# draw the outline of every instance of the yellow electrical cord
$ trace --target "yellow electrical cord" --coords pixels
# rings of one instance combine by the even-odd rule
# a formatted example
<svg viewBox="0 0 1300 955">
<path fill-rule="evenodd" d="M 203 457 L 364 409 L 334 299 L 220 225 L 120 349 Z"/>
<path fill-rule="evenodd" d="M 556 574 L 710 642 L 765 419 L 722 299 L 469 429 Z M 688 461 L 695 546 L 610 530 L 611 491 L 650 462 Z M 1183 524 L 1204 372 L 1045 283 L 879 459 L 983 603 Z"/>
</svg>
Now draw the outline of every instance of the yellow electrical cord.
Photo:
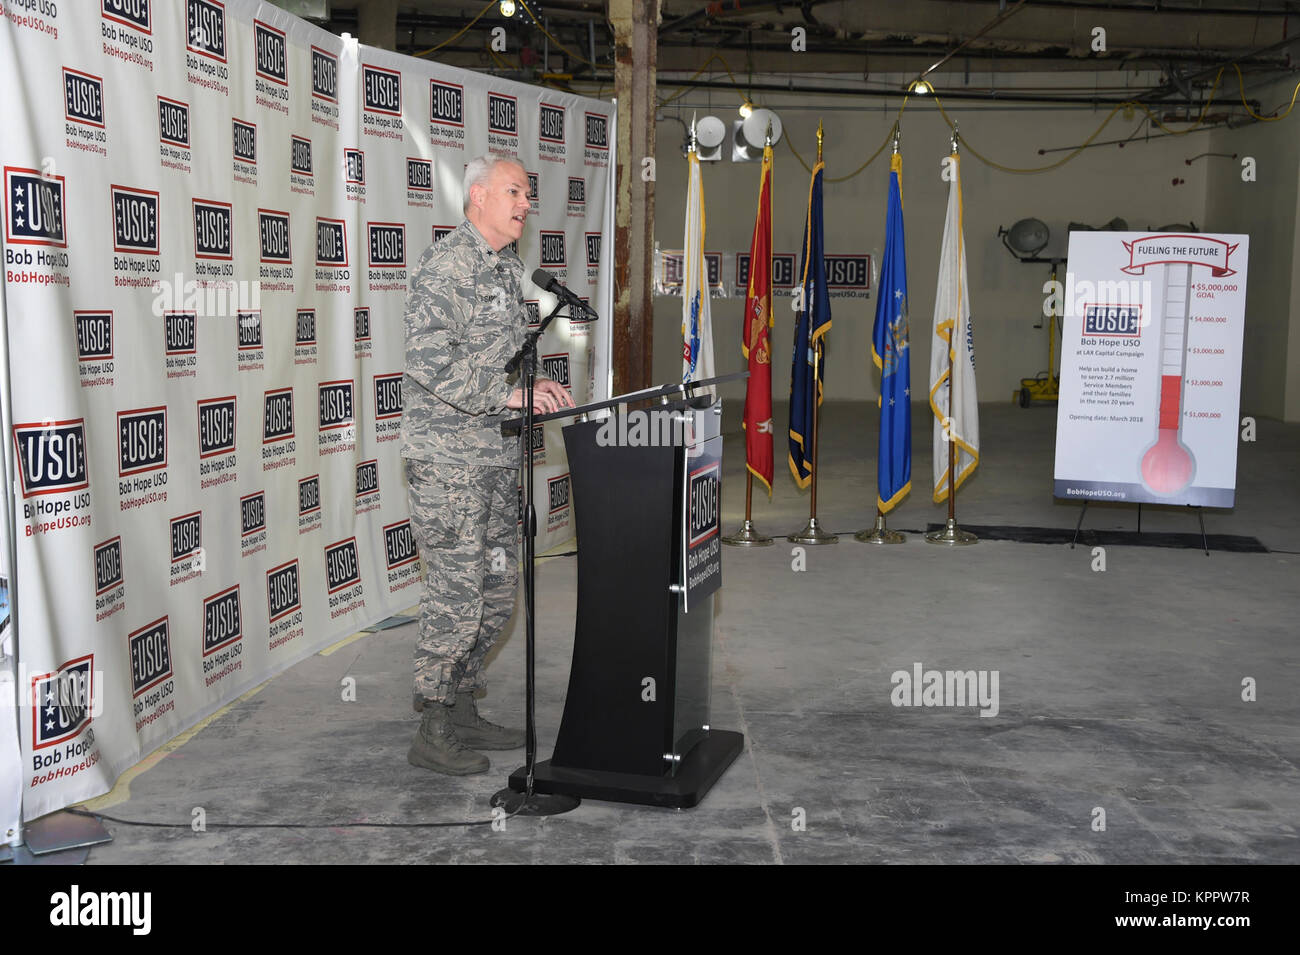
<svg viewBox="0 0 1300 955">
<path fill-rule="evenodd" d="M 570 50 L 564 46 L 546 30 L 541 21 L 528 6 L 525 0 L 519 0 L 520 4 L 533 20 L 538 30 L 544 34 L 550 42 L 566 54 L 582 63 L 596 69 L 600 67 L 580 55 Z"/>
<path fill-rule="evenodd" d="M 471 29 L 487 12 L 499 0 L 489 0 L 482 9 L 464 28 L 447 40 L 435 46 L 413 55 L 417 57 L 424 57 L 452 43 L 458 39 Z"/>
<path fill-rule="evenodd" d="M 1242 103 L 1248 114 L 1257 121 L 1270 122 L 1279 121 L 1287 117 L 1294 107 L 1297 96 L 1300 92 L 1300 83 L 1297 84 L 1286 112 L 1279 116 L 1269 117 L 1259 116 L 1253 112 L 1246 101 L 1244 93 L 1244 79 L 1238 65 L 1234 63 L 1233 66 L 1237 73 L 1241 92 Z"/>
</svg>

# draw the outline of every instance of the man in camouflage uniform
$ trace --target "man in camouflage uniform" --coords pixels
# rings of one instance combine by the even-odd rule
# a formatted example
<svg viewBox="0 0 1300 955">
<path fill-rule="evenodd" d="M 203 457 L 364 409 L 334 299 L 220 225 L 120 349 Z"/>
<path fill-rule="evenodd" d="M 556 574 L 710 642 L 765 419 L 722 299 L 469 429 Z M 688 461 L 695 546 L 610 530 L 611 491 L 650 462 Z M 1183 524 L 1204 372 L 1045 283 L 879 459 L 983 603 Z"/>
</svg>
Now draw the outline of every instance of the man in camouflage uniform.
<svg viewBox="0 0 1300 955">
<path fill-rule="evenodd" d="M 524 732 L 497 726 L 477 716 L 474 694 L 485 686 L 480 673 L 485 657 L 512 615 L 518 576 L 518 438 L 503 436 L 500 425 L 508 409 L 522 408 L 522 390 L 503 369 L 522 343 L 528 323 L 520 289 L 524 265 L 508 245 L 520 238 L 530 208 L 526 171 L 514 161 L 482 156 L 467 164 L 464 191 L 465 222 L 425 251 L 414 274 L 405 312 L 406 363 L 403 389 L 402 454 L 406 464 L 412 525 L 426 571 L 415 660 L 415 707 L 424 717 L 407 759 L 414 765 L 456 775 L 487 771 L 488 758 L 468 748 L 511 749 L 524 745 Z M 534 410 L 544 414 L 573 404 L 562 385 L 538 378 Z"/>
</svg>

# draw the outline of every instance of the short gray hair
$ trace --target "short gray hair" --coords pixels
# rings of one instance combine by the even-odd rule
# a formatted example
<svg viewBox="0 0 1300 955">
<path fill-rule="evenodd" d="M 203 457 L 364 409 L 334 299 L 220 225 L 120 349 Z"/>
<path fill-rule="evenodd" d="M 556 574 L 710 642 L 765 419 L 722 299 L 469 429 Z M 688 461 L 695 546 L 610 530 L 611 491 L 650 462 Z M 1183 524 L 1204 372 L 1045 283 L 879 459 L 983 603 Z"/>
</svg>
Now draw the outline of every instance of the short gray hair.
<svg viewBox="0 0 1300 955">
<path fill-rule="evenodd" d="M 472 159 L 466 164 L 463 181 L 463 212 L 467 213 L 470 206 L 470 190 L 473 185 L 485 185 L 492 172 L 498 164 L 505 163 L 515 165 L 522 169 L 522 163 L 516 158 L 488 154 L 479 156 Z"/>
</svg>

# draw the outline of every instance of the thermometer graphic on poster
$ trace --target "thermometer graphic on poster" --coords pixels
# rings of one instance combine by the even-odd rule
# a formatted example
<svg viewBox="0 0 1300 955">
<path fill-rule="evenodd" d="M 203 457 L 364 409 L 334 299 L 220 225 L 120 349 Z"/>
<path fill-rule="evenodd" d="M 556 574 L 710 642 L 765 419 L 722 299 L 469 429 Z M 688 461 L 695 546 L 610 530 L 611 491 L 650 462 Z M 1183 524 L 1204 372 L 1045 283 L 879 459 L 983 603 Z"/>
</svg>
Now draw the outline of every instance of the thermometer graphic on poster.
<svg viewBox="0 0 1300 955">
<path fill-rule="evenodd" d="M 1195 470 L 1195 459 L 1182 439 L 1182 411 L 1188 339 L 1191 323 L 1192 267 L 1189 263 L 1164 264 L 1163 323 L 1161 339 L 1161 373 L 1159 397 L 1157 439 L 1145 452 L 1141 460 L 1142 481 L 1154 492 L 1161 495 L 1175 494 L 1191 483 Z"/>
</svg>

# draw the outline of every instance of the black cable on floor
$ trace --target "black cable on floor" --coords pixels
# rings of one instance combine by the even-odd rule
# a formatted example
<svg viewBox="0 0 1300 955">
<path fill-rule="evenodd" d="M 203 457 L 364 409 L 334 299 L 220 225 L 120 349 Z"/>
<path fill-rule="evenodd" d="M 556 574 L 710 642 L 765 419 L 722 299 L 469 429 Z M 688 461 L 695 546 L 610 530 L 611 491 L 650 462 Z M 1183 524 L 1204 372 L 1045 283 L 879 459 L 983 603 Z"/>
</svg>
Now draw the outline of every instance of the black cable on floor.
<svg viewBox="0 0 1300 955">
<path fill-rule="evenodd" d="M 496 819 L 455 822 L 404 823 L 374 823 L 358 822 L 314 824 L 308 823 L 205 823 L 204 828 L 221 829 L 322 829 L 345 828 L 412 829 L 490 826 Z M 192 829 L 191 823 L 175 824 L 122 819 L 90 811 L 73 808 L 65 810 L 72 814 L 130 826 L 167 829 Z M 520 810 L 504 815 L 507 819 L 517 815 Z"/>
</svg>

